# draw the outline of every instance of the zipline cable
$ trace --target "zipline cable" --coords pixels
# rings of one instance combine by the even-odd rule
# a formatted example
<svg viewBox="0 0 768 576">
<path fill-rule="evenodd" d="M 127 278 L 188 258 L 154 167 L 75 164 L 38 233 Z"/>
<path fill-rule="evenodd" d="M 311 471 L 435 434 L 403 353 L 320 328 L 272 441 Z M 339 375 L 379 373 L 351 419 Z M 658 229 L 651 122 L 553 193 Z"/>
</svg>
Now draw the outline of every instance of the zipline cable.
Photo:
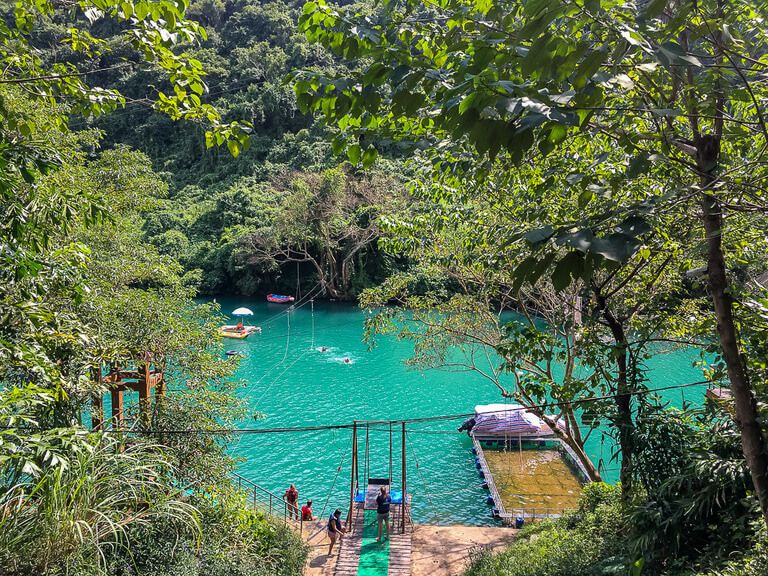
<svg viewBox="0 0 768 576">
<path fill-rule="evenodd" d="M 311 345 L 310 347 L 314 349 L 315 345 L 315 327 L 314 304 L 314 297 L 311 301 Z"/>
<path fill-rule="evenodd" d="M 271 428 L 242 428 L 155 430 L 138 430 L 134 433 L 145 434 L 189 434 L 193 433 L 214 434 L 257 434 L 280 433 L 298 433 L 329 430 L 351 429 L 354 424 L 338 424 L 334 425 L 303 426 Z M 710 384 L 709 379 L 685 384 L 673 385 L 659 388 L 635 391 L 622 394 L 614 394 L 563 402 L 554 402 L 520 407 L 513 409 L 496 411 L 500 413 L 533 409 L 544 409 L 561 406 L 569 406 L 585 404 L 627 396 L 639 396 L 651 394 L 662 391 L 685 388 Z M 380 427 L 384 429 L 391 424 L 436 422 L 463 419 L 476 415 L 472 412 L 455 414 L 391 420 L 369 420 L 364 422 L 373 428 Z M 31 427 L 0 426 L 0 429 L 27 429 L 39 431 L 43 428 Z M 306 351 L 282 372 L 288 370 L 306 354 Z M 113 430 L 104 430 L 104 432 L 116 432 Z"/>
<path fill-rule="evenodd" d="M 290 316 L 287 316 L 287 329 L 286 342 L 284 352 L 282 359 L 271 366 L 257 381 L 253 383 L 253 386 L 257 386 L 272 373 L 275 369 L 284 364 L 287 358 L 290 341 L 291 328 L 290 321 Z M 271 387 L 274 382 L 267 387 L 267 390 L 271 388 Z M 263 396 L 263 395 L 259 399 L 260 401 Z"/>
<path fill-rule="evenodd" d="M 258 405 L 264 397 L 274 385 L 283 375 L 306 355 L 308 351 L 305 350 L 304 352 L 300 354 L 297 358 L 282 371 L 263 392 L 259 397 L 256 402 L 254 406 L 254 410 L 258 409 Z"/>
</svg>

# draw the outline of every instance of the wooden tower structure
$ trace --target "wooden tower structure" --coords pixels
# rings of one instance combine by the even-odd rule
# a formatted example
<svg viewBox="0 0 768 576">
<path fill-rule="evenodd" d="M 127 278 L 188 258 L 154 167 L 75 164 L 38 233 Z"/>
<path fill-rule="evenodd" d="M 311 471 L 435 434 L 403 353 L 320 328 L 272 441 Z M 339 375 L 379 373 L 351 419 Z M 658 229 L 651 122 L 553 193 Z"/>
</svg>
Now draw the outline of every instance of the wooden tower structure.
<svg viewBox="0 0 768 576">
<path fill-rule="evenodd" d="M 107 387 L 111 396 L 111 420 L 113 429 L 120 429 L 124 427 L 125 421 L 125 407 L 123 395 L 124 391 L 133 391 L 139 393 L 139 412 L 142 420 L 149 424 L 152 411 L 152 390 L 155 389 L 155 397 L 159 398 L 165 395 L 165 383 L 163 371 L 153 363 L 151 354 L 146 353 L 136 369 L 128 369 L 113 365 L 105 376 L 100 368 L 96 372 L 97 381 Z M 103 429 L 105 423 L 102 394 L 98 394 L 93 400 L 92 411 L 92 427 L 96 430 Z"/>
</svg>

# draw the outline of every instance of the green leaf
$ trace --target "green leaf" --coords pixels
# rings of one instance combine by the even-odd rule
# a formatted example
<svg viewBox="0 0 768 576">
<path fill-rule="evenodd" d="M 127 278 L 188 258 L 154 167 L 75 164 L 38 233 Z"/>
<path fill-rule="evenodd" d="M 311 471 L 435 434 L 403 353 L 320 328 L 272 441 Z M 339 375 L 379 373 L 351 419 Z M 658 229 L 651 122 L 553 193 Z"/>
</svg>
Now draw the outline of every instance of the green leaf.
<svg viewBox="0 0 768 576">
<path fill-rule="evenodd" d="M 238 141 L 231 139 L 227 140 L 227 145 L 228 149 L 233 157 L 237 158 L 240 153 L 240 145 Z"/>
<path fill-rule="evenodd" d="M 512 274 L 513 282 L 512 289 L 513 293 L 517 293 L 537 262 L 537 259 L 532 256 L 528 256 L 513 270 Z"/>
<path fill-rule="evenodd" d="M 377 150 L 371 146 L 363 152 L 362 162 L 363 168 L 366 169 L 370 168 L 376 160 L 377 154 Z"/>
<path fill-rule="evenodd" d="M 554 229 L 551 225 L 547 225 L 537 229 L 532 230 L 525 234 L 526 241 L 535 246 L 544 242 L 550 238 L 554 235 Z"/>
<path fill-rule="evenodd" d="M 359 163 L 361 158 L 361 152 L 362 154 L 361 147 L 356 144 L 347 148 L 347 156 L 350 162 L 355 165 Z"/>
<path fill-rule="evenodd" d="M 590 251 L 600 255 L 611 261 L 618 262 L 623 262 L 629 259 L 636 251 L 640 247 L 641 243 L 635 239 L 622 234 L 612 234 L 604 238 L 597 238 L 591 243 Z"/>
<path fill-rule="evenodd" d="M 579 252 L 571 251 L 557 263 L 551 275 L 553 286 L 558 293 L 569 286 L 571 282 L 571 278 L 576 279 L 581 275 L 584 263 L 582 255 Z"/>
<path fill-rule="evenodd" d="M 477 96 L 477 92 L 473 92 L 463 98 L 458 107 L 459 114 L 464 114 L 472 105 Z"/>
<path fill-rule="evenodd" d="M 597 50 L 590 53 L 579 65 L 575 76 L 571 84 L 577 89 L 583 89 L 586 85 L 589 79 L 595 74 L 602 64 L 606 56 L 605 52 L 601 50 Z"/>
<path fill-rule="evenodd" d="M 668 4 L 669 0 L 651 0 L 645 7 L 643 11 L 643 15 L 647 18 L 652 19 L 657 17 L 661 15 L 667 4 Z"/>
<path fill-rule="evenodd" d="M 335 136 L 331 142 L 331 146 L 334 154 L 340 154 L 345 150 L 346 142 L 344 138 L 340 136 Z"/>
<path fill-rule="evenodd" d="M 594 195 L 593 191 L 588 188 L 586 188 L 579 194 L 578 199 L 578 207 L 583 208 L 593 199 Z"/>
<path fill-rule="evenodd" d="M 626 173 L 626 177 L 632 179 L 647 171 L 650 167 L 650 163 L 648 160 L 647 155 L 643 154 L 632 157 L 630 161 Z"/>
</svg>

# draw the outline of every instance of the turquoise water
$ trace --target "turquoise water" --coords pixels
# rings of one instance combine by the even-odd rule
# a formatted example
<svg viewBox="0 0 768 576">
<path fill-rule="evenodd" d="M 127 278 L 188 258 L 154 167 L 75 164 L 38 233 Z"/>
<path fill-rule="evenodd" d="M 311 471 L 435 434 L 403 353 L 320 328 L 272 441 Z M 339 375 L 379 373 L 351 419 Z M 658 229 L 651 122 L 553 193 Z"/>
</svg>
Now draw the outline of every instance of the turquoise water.
<svg viewBox="0 0 768 576">
<path fill-rule="evenodd" d="M 413 343 L 383 336 L 370 352 L 362 340 L 365 313 L 353 306 L 317 302 L 289 312 L 285 306 L 244 299 L 218 298 L 225 313 L 244 305 L 256 312 L 250 323 L 261 325 L 264 331 L 243 341 L 227 339 L 224 346 L 244 354 L 237 376 L 248 383 L 239 392 L 264 419 L 242 422 L 243 427 L 265 428 L 344 424 L 357 420 L 415 418 L 472 412 L 475 404 L 501 402 L 496 386 L 475 373 L 432 370 L 420 373 L 403 365 L 413 350 Z M 348 506 L 350 463 L 351 429 L 325 431 L 240 435 L 231 446 L 232 452 L 244 459 L 239 468 L 240 474 L 281 495 L 291 482 L 296 484 L 302 501 L 311 497 L 316 514 Z M 415 522 L 485 524 L 492 522 L 466 434 L 455 432 L 462 419 L 447 421 L 409 424 L 407 440 L 407 489 L 413 496 L 413 514 Z M 649 363 L 652 386 L 661 387 L 702 380 L 700 371 L 691 364 L 700 358 L 696 351 L 679 350 L 654 357 Z M 389 473 L 389 428 L 370 429 L 370 476 L 387 477 Z M 588 442 L 587 451 L 594 461 L 605 460 L 604 479 L 615 482 L 619 473 L 615 462 L 610 462 L 611 440 L 596 430 Z M 391 465 L 395 487 L 399 488 L 401 473 L 400 434 L 396 428 L 392 437 L 394 457 Z M 706 386 L 684 389 L 685 401 L 701 404 Z M 682 405 L 682 390 L 663 391 L 662 396 L 674 405 Z M 360 442 L 360 482 L 364 477 L 364 430 Z M 317 350 L 322 346 L 328 347 L 327 353 Z"/>
</svg>

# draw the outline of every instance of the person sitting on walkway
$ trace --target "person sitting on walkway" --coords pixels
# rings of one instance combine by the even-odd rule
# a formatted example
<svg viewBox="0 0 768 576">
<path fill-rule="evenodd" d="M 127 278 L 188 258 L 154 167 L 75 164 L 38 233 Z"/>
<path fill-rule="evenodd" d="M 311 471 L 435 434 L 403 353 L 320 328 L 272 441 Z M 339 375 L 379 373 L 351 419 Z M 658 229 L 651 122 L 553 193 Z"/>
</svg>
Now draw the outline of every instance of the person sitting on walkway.
<svg viewBox="0 0 768 576">
<path fill-rule="evenodd" d="M 315 519 L 313 515 L 312 506 L 312 500 L 308 500 L 305 505 L 301 509 L 301 517 L 302 521 L 311 521 Z"/>
<path fill-rule="evenodd" d="M 337 508 L 329 518 L 327 528 L 328 536 L 330 540 L 330 544 L 328 554 L 330 556 L 337 538 L 341 538 L 346 531 L 343 527 L 340 519 L 341 515 L 341 510 Z"/>
<path fill-rule="evenodd" d="M 376 498 L 377 508 L 378 536 L 376 540 L 377 542 L 381 542 L 382 534 L 382 525 L 386 523 L 386 535 L 389 539 L 389 517 L 391 498 L 389 495 L 385 486 L 381 486 L 380 493 Z"/>
<path fill-rule="evenodd" d="M 296 520 L 299 520 L 299 515 L 298 500 L 299 494 L 294 484 L 291 484 L 284 494 L 284 499 L 287 505 L 288 513 L 288 518 L 291 519 L 295 516 Z"/>
</svg>

